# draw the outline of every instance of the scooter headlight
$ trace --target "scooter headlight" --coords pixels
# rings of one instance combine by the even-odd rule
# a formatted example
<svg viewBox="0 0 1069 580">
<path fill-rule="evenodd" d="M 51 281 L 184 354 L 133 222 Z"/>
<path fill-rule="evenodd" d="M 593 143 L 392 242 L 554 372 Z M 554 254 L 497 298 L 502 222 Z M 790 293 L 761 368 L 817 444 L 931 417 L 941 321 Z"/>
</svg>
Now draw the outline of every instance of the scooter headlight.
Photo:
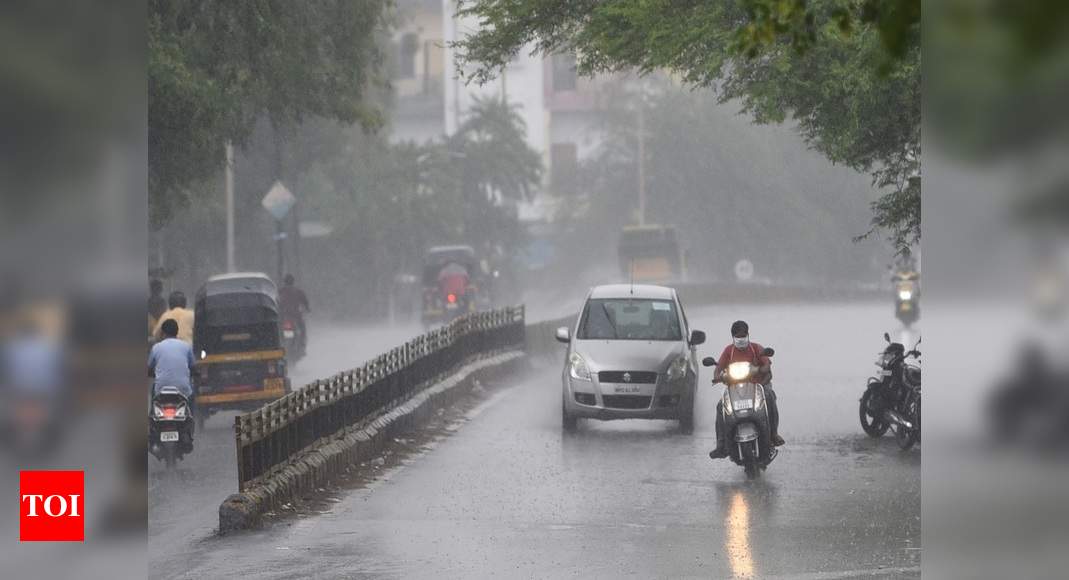
<svg viewBox="0 0 1069 580">
<path fill-rule="evenodd" d="M 674 360 L 669 366 L 667 370 L 667 379 L 671 381 L 682 378 L 686 375 L 687 367 L 687 359 L 685 356 L 681 356 Z"/>
<path fill-rule="evenodd" d="M 751 373 L 751 363 L 747 362 L 736 362 L 728 365 L 728 374 L 731 379 L 735 381 L 741 381 L 749 377 Z"/>
<path fill-rule="evenodd" d="M 590 381 L 591 377 L 589 369 L 586 364 L 584 359 L 580 354 L 573 352 L 569 357 L 569 376 L 574 379 Z"/>
<path fill-rule="evenodd" d="M 900 301 L 907 301 L 911 300 L 912 296 L 912 292 L 909 290 L 900 290 L 898 293 L 898 297 Z"/>
</svg>

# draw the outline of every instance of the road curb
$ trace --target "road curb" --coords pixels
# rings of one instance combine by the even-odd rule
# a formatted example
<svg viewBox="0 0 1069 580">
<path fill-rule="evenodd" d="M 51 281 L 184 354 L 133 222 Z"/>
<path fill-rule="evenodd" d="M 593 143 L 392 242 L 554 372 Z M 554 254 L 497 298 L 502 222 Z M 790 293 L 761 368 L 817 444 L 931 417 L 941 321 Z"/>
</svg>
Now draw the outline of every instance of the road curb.
<svg viewBox="0 0 1069 580">
<path fill-rule="evenodd" d="M 323 441 L 314 448 L 295 457 L 283 468 L 266 480 L 244 491 L 227 497 L 219 507 L 219 534 L 224 535 L 231 532 L 259 527 L 264 514 L 284 504 L 314 492 L 324 486 L 351 466 L 379 454 L 387 442 L 403 432 L 421 425 L 429 419 L 437 409 L 449 406 L 458 401 L 476 382 L 514 371 L 526 357 L 524 351 L 514 350 L 471 360 L 447 378 L 434 383 L 406 401 L 367 423 L 347 429 Z"/>
</svg>

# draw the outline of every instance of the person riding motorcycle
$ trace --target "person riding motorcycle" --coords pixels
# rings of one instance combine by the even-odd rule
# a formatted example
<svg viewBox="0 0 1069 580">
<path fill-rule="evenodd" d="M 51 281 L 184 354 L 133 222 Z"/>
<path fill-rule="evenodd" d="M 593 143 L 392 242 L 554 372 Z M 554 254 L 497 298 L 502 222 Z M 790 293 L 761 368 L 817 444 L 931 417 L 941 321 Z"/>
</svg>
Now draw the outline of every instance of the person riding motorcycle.
<svg viewBox="0 0 1069 580">
<path fill-rule="evenodd" d="M 163 323 L 170 319 L 175 321 L 179 327 L 177 338 L 190 345 L 193 343 L 194 311 L 187 308 L 187 298 L 181 291 L 173 291 L 168 298 L 168 310 L 161 314 L 153 332 L 153 337 L 157 342 L 166 338 L 162 328 Z"/>
<path fill-rule="evenodd" d="M 283 319 L 293 319 L 298 328 L 302 347 L 307 345 L 307 332 L 303 314 L 310 311 L 309 301 L 304 291 L 295 285 L 295 277 L 291 274 L 286 274 L 284 278 L 284 286 L 278 290 L 279 300 L 279 309 Z"/>
<path fill-rule="evenodd" d="M 149 376 L 153 378 L 153 396 L 158 388 L 165 386 L 176 387 L 189 401 L 190 411 L 193 411 L 194 395 L 191 378 L 195 362 L 192 346 L 178 338 L 180 331 L 180 326 L 173 318 L 167 318 L 161 324 L 161 331 L 164 338 L 152 347 L 148 361 L 148 368 Z"/>
<path fill-rule="evenodd" d="M 746 361 L 757 367 L 753 381 L 763 385 L 768 412 L 772 444 L 779 447 L 785 443 L 778 431 L 779 416 L 775 393 L 771 385 L 771 359 L 763 354 L 764 346 L 749 340 L 749 327 L 745 321 L 739 320 L 733 323 L 731 327 L 732 343 L 725 348 L 720 357 L 715 372 L 714 383 L 722 381 L 730 363 Z M 717 448 L 709 453 L 711 459 L 727 458 L 729 454 L 725 440 L 722 400 L 717 404 L 716 427 Z"/>
<path fill-rule="evenodd" d="M 470 283 L 470 274 L 466 268 L 454 262 L 450 262 L 441 269 L 437 277 L 437 279 L 441 292 L 446 295 L 451 295 L 457 298 L 464 296 L 466 290 Z"/>
</svg>

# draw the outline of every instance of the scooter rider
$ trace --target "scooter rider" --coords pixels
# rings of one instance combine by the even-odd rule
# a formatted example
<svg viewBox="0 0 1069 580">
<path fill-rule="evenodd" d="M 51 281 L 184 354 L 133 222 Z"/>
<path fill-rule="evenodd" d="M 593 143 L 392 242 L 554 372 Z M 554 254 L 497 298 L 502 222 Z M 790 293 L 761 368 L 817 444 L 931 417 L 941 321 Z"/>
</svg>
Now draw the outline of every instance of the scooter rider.
<svg viewBox="0 0 1069 580">
<path fill-rule="evenodd" d="M 757 343 L 750 341 L 748 323 L 739 319 L 731 325 L 732 343 L 725 348 L 719 359 L 715 373 L 714 383 L 722 381 L 729 365 L 734 362 L 746 361 L 757 367 L 754 376 L 754 381 L 763 385 L 765 393 L 765 402 L 768 411 L 772 444 L 779 447 L 785 443 L 778 433 L 779 416 L 775 393 L 771 385 L 771 359 L 762 354 L 764 347 Z M 716 426 L 717 448 L 709 453 L 712 459 L 724 458 L 729 455 L 725 440 L 722 401 L 717 404 Z"/>
<path fill-rule="evenodd" d="M 194 410 L 194 393 L 192 387 L 191 375 L 194 367 L 195 361 L 191 346 L 187 343 L 178 338 L 179 332 L 179 324 L 173 319 L 167 319 L 161 322 L 161 330 L 164 338 L 152 347 L 148 361 L 148 375 L 154 379 L 152 396 L 159 387 L 170 386 L 176 387 L 189 401 L 190 412 Z"/>
<path fill-rule="evenodd" d="M 284 317 L 294 319 L 298 327 L 302 347 L 307 347 L 307 329 L 303 313 L 310 312 L 309 301 L 304 291 L 295 284 L 295 277 L 291 274 L 286 274 L 284 278 L 284 286 L 278 290 L 280 311 Z"/>
</svg>

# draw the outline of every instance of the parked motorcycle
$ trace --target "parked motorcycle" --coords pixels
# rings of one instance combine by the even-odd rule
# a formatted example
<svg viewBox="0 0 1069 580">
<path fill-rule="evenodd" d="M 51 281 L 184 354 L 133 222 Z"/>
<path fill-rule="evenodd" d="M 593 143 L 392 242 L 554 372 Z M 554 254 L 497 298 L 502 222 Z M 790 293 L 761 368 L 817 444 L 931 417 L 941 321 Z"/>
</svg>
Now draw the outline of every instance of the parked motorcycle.
<svg viewBox="0 0 1069 580">
<path fill-rule="evenodd" d="M 879 354 L 875 363 L 880 369 L 880 376 L 870 378 L 859 405 L 859 418 L 863 429 L 870 437 L 880 437 L 892 428 L 898 444 L 903 450 L 911 449 L 921 438 L 921 368 L 907 361 L 911 358 L 918 362 L 921 354 L 917 347 L 920 343 L 920 338 L 911 350 L 907 351 L 902 343 L 891 342 L 889 334 L 883 333 L 888 346 Z"/>
<path fill-rule="evenodd" d="M 159 388 L 153 398 L 149 426 L 149 450 L 158 460 L 163 461 L 168 469 L 173 469 L 177 461 L 182 459 L 184 455 L 193 452 L 193 419 L 188 400 L 177 387 L 165 386 Z"/>
<path fill-rule="evenodd" d="M 725 439 L 735 444 L 729 446 L 731 461 L 744 467 L 747 478 L 756 478 L 779 453 L 771 443 L 771 433 L 764 387 L 752 379 L 758 369 L 749 362 L 741 361 L 729 364 L 723 377 L 725 385 L 722 408 Z M 702 359 L 703 366 L 712 367 L 718 364 L 712 356 Z M 774 356 L 774 350 L 766 347 L 762 354 L 766 356 Z"/>
</svg>

